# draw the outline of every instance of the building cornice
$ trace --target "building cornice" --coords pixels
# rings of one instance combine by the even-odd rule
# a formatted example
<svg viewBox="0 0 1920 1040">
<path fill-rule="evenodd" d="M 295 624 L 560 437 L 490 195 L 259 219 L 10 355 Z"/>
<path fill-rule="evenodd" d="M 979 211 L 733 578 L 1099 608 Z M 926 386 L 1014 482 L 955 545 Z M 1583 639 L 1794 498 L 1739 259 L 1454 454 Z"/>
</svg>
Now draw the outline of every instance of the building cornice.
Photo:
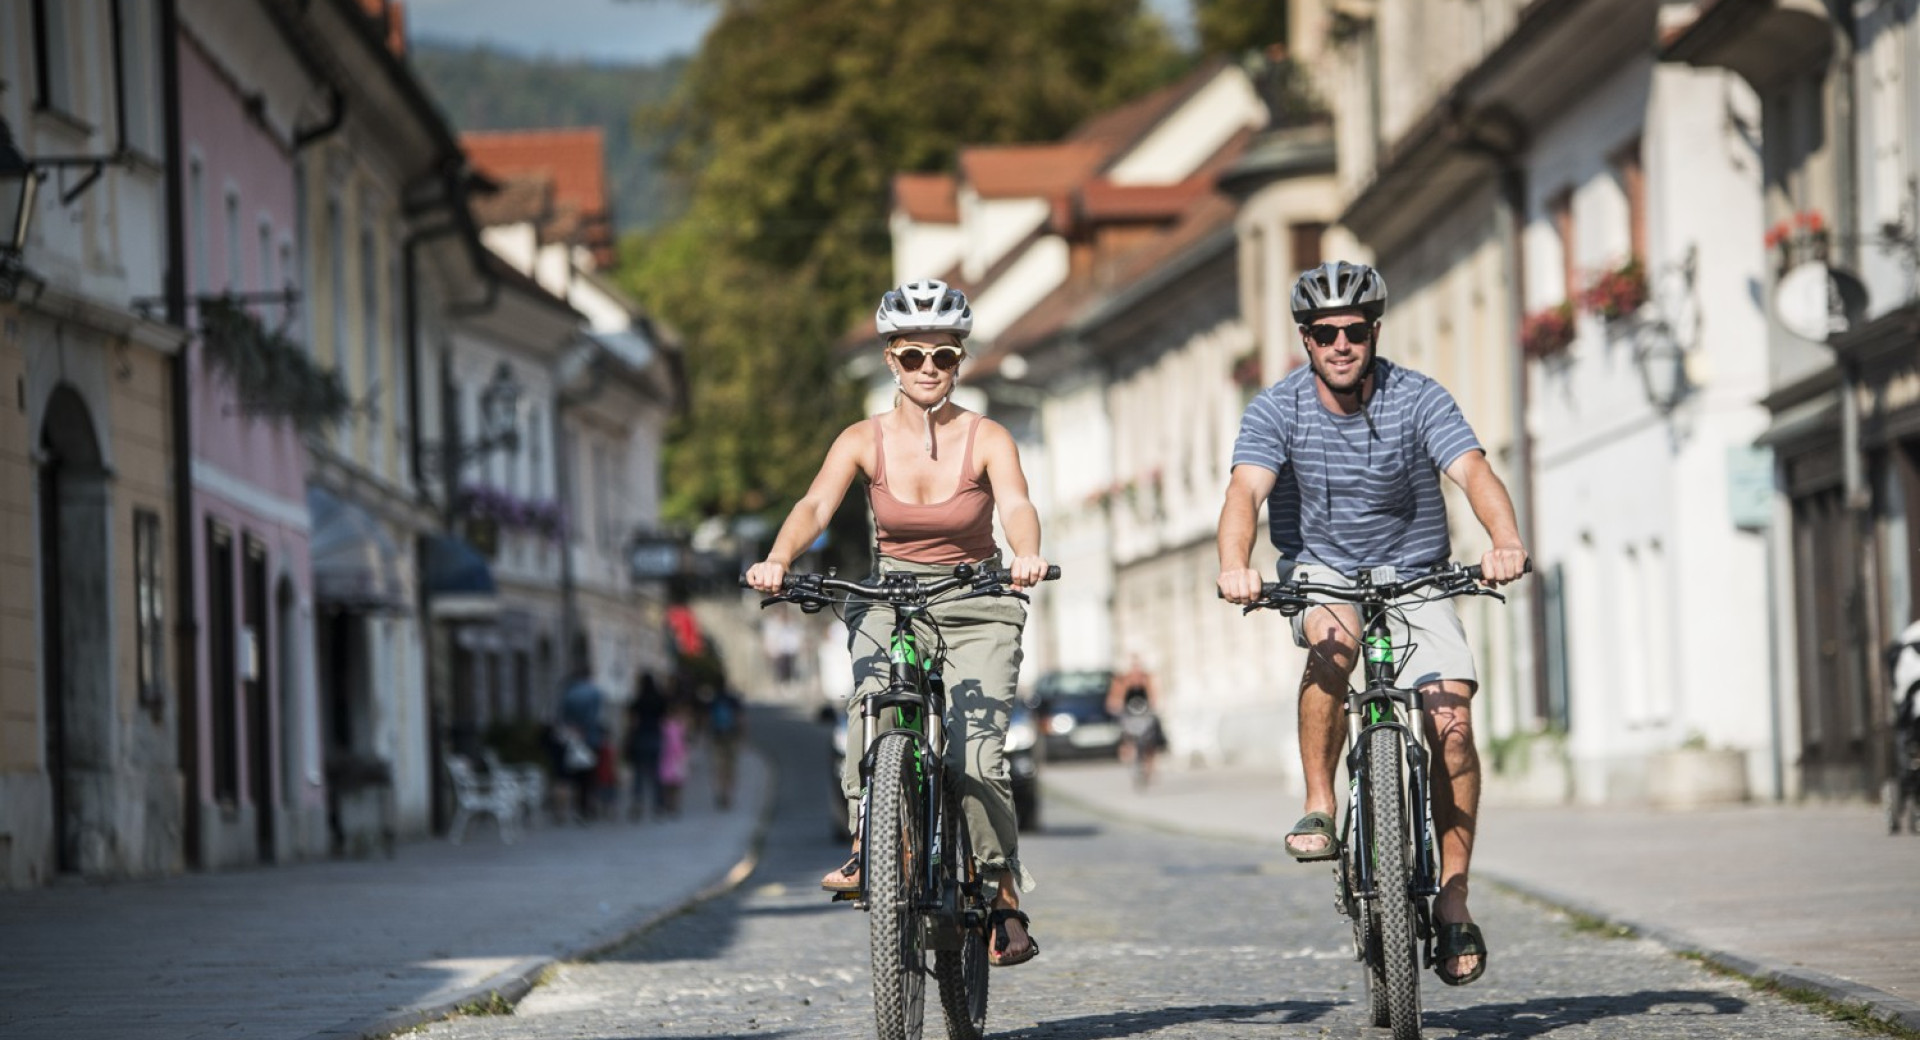
<svg viewBox="0 0 1920 1040">
<path fill-rule="evenodd" d="M 1833 24 L 1823 0 L 1709 0 L 1691 22 L 1676 28 L 1661 39 L 1660 59 L 1703 67 L 1723 67 L 1733 71 L 1761 90 L 1785 77 L 1819 67 L 1827 61 L 1833 50 Z"/>
</svg>

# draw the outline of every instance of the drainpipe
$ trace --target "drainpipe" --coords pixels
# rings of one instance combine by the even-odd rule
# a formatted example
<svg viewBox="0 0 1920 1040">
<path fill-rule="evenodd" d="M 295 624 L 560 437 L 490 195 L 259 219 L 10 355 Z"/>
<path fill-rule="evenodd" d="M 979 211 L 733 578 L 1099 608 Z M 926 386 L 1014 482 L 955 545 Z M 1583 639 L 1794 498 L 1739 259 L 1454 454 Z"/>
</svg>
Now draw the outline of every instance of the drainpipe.
<svg viewBox="0 0 1920 1040">
<path fill-rule="evenodd" d="M 176 735 L 178 764 L 184 776 L 184 859 L 188 868 L 204 867 L 199 802 L 200 786 L 198 620 L 194 578 L 196 571 L 192 470 L 192 442 L 190 361 L 192 345 L 191 337 L 171 360 L 169 370 L 172 416 L 176 617 L 175 638 L 178 714 Z M 159 11 L 166 175 L 170 189 L 165 194 L 167 261 L 163 287 L 166 322 L 178 329 L 187 327 L 187 261 L 181 115 L 178 54 L 180 30 L 176 0 L 160 0 Z"/>
</svg>

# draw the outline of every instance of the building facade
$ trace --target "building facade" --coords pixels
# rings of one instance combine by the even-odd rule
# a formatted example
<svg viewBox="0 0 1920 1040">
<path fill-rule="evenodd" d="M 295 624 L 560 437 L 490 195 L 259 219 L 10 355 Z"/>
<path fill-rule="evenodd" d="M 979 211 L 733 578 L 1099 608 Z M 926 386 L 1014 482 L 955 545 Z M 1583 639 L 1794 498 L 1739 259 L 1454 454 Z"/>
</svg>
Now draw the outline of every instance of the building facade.
<svg viewBox="0 0 1920 1040">
<path fill-rule="evenodd" d="M 0 885 L 29 886 L 60 876 L 111 878 L 164 874 L 181 868 L 187 818 L 180 781 L 180 653 L 174 611 L 184 577 L 177 570 L 181 485 L 176 467 L 184 333 L 164 313 L 167 229 L 166 166 L 170 146 L 161 99 L 168 44 L 162 4 L 85 0 L 71 4 L 0 4 L 0 114 L 13 144 L 41 175 L 16 293 L 0 305 L 0 362 L 15 389 L 1 453 L 0 502 L 8 519 L 0 552 L 0 667 L 5 677 L 0 713 Z"/>
</svg>

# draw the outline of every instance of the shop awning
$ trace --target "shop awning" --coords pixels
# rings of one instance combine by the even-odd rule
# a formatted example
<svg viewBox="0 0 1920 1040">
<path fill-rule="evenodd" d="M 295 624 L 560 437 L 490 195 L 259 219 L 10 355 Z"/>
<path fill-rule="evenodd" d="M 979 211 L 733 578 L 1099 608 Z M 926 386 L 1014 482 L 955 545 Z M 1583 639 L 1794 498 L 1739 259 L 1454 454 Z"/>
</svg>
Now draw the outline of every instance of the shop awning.
<svg viewBox="0 0 1920 1040">
<path fill-rule="evenodd" d="M 316 602 L 341 609 L 365 611 L 407 610 L 408 599 L 400 552 L 380 523 L 364 510 L 317 486 L 306 491 L 311 524 L 310 553 Z"/>
<path fill-rule="evenodd" d="M 498 615 L 500 607 L 497 589 L 488 561 L 469 543 L 455 537 L 435 535 L 426 539 L 425 574 L 429 611 L 434 618 L 446 620 L 491 620 Z"/>
</svg>

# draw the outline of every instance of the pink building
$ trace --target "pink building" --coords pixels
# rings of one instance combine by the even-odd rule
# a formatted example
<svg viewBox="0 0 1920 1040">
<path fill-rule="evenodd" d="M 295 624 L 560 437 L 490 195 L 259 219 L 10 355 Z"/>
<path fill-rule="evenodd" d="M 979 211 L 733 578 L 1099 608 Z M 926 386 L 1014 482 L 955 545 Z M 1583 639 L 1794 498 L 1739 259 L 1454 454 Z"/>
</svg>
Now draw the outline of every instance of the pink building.
<svg viewBox="0 0 1920 1040">
<path fill-rule="evenodd" d="M 178 46 L 186 272 L 192 342 L 191 451 L 197 637 L 194 697 L 182 699 L 182 767 L 187 779 L 187 854 L 190 865 L 205 869 L 325 855 L 330 844 L 312 656 L 314 603 L 305 479 L 307 459 L 301 432 L 282 401 L 236 370 L 287 347 L 304 358 L 301 336 L 297 160 L 302 131 L 325 121 L 328 91 L 264 11 L 254 5 L 213 8 L 185 4 Z M 284 331 L 286 339 L 232 332 L 236 312 L 252 316 L 252 330 Z"/>
</svg>

